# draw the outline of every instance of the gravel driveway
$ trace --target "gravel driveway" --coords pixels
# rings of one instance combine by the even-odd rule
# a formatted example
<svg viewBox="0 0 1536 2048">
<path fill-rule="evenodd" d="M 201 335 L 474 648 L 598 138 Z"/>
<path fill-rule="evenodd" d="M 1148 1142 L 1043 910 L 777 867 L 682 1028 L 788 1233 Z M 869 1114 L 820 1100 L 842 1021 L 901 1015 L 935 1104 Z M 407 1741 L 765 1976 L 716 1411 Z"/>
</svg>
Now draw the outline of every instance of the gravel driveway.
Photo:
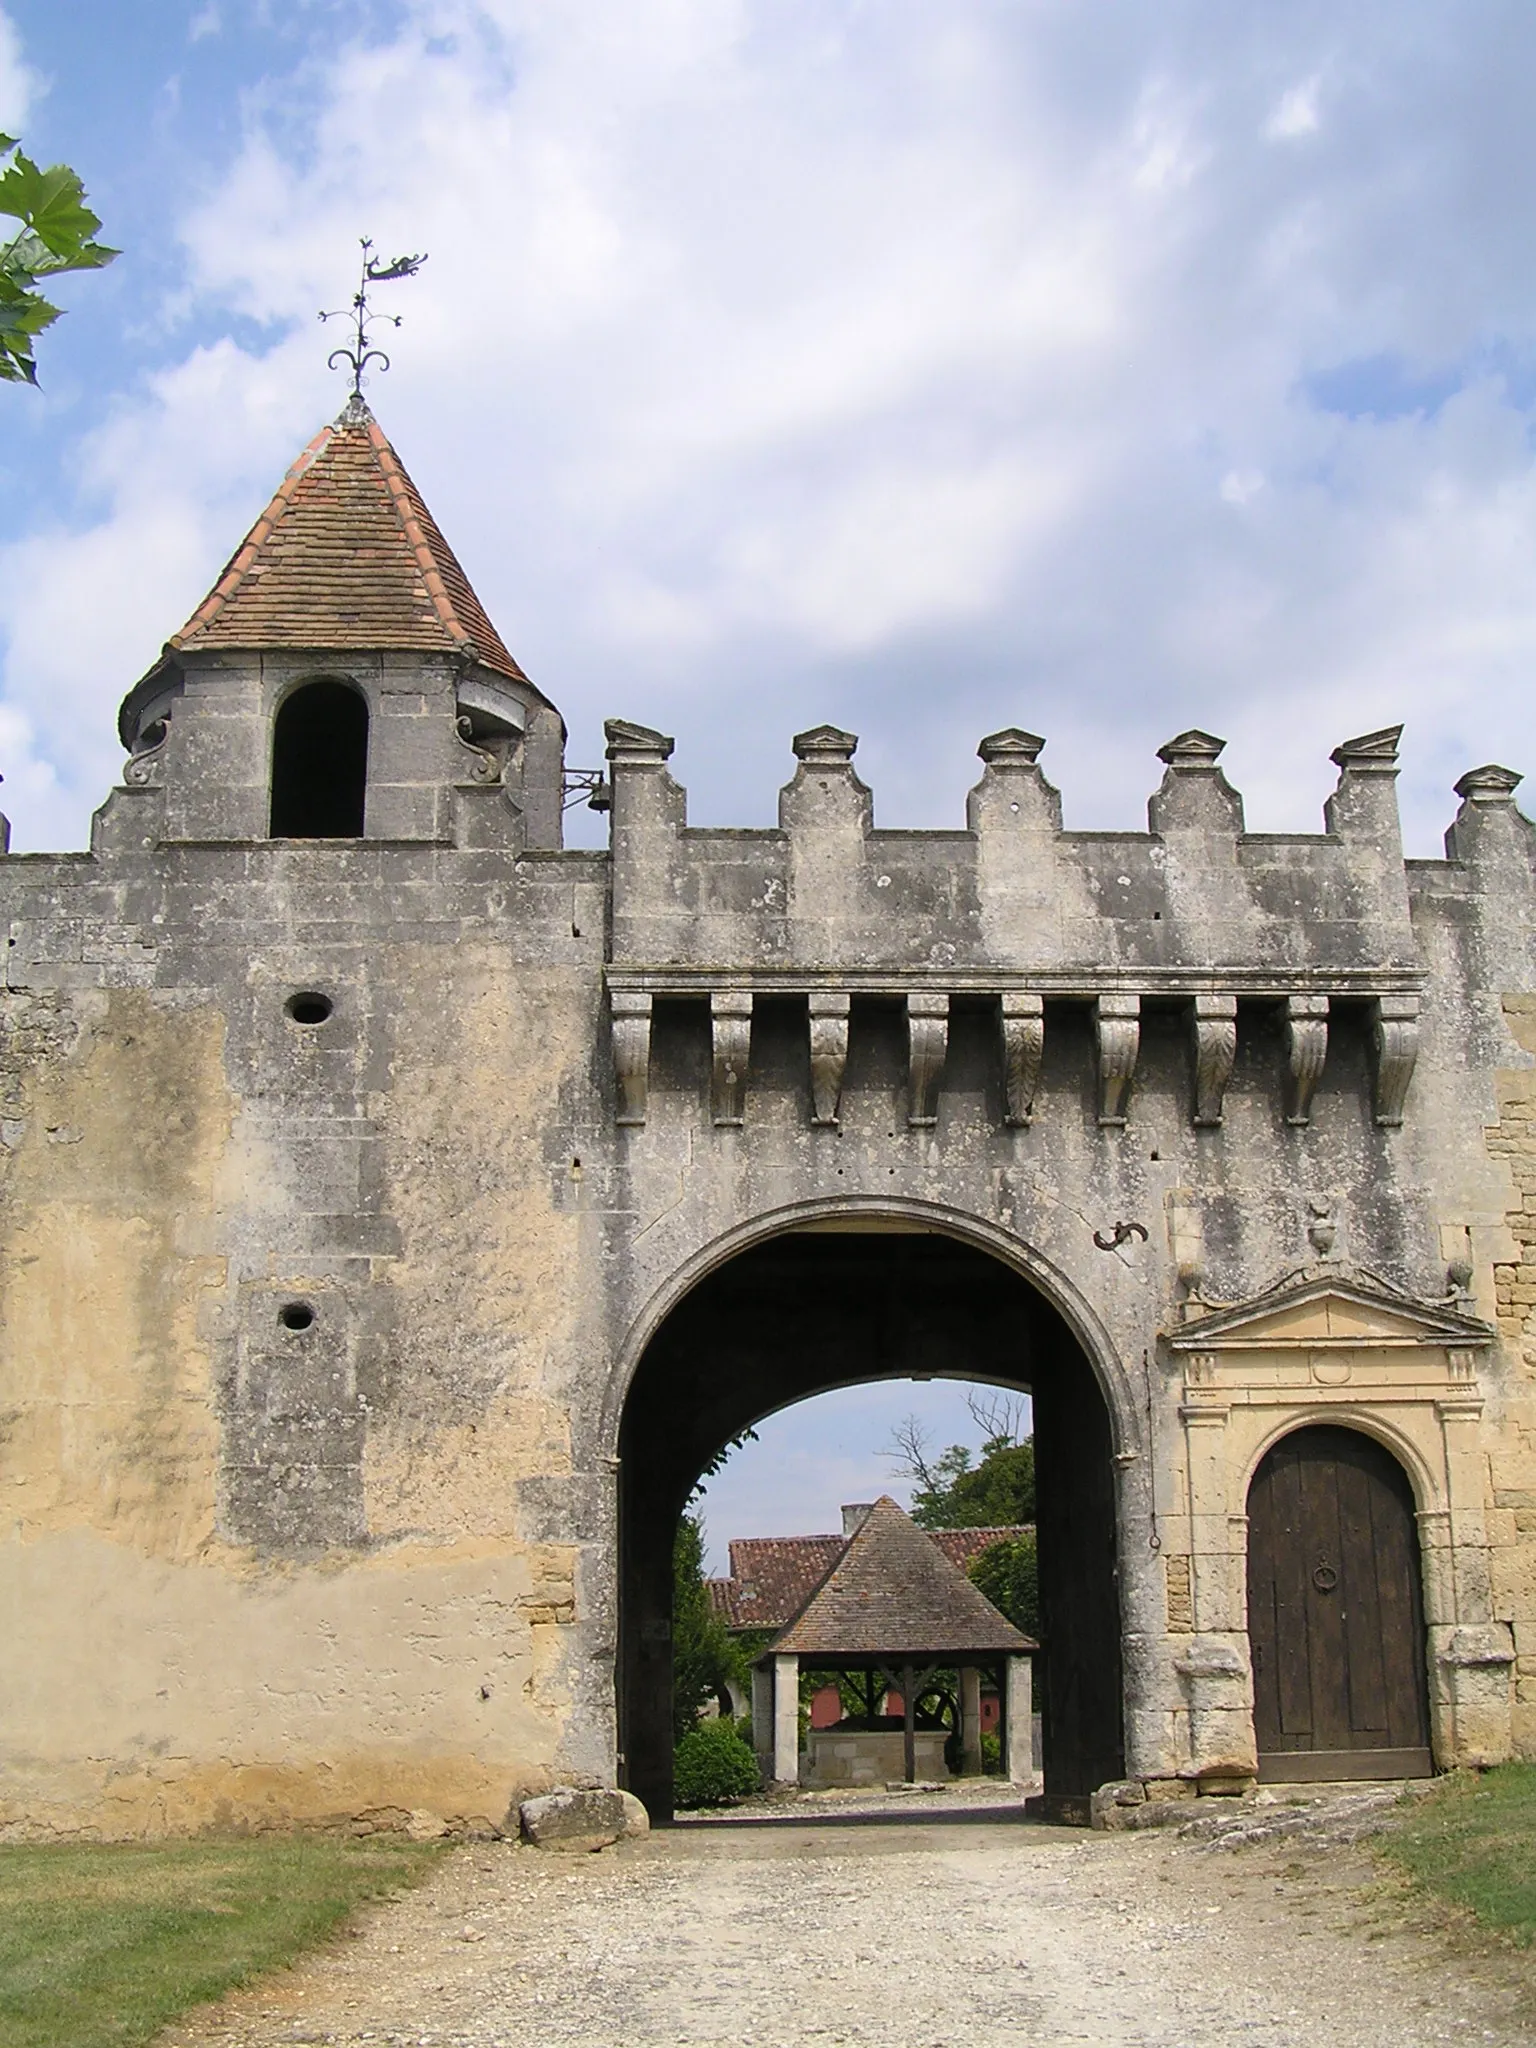
<svg viewBox="0 0 1536 2048">
<path fill-rule="evenodd" d="M 1158 1833 L 1107 1836 L 997 1818 L 950 1804 L 937 1819 L 893 1815 L 687 1826 L 575 1860 L 506 1845 L 475 1845 L 455 1854 L 423 1889 L 373 1912 L 352 1937 L 166 2037 L 173 2044 L 432 2044 L 432 2048 L 541 2048 L 541 2044 L 732 2044 L 868 2044 L 868 2048 L 990 2048 L 990 2044 L 1249 2044 L 1263 2048 L 1418 2048 L 1418 2043 L 1536 2042 L 1516 1965 L 1455 1961 L 1439 1936 L 1406 1924 L 1360 1849 L 1282 1841 L 1229 1849 Z"/>
</svg>

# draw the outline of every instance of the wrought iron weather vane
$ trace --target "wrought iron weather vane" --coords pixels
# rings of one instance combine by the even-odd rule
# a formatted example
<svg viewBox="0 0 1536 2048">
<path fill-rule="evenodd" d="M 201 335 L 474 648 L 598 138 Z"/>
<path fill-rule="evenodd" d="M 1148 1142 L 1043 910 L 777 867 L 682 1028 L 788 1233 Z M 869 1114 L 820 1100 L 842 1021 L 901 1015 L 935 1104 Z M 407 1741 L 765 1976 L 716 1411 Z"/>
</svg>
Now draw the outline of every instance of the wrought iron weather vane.
<svg viewBox="0 0 1536 2048">
<path fill-rule="evenodd" d="M 351 343 L 335 349 L 327 359 L 331 369 L 346 364 L 352 371 L 352 396 L 360 401 L 366 367 L 373 362 L 386 372 L 391 365 L 387 352 L 371 344 L 370 329 L 380 322 L 399 327 L 401 317 L 375 311 L 368 302 L 369 286 L 415 276 L 427 258 L 426 254 L 401 256 L 386 264 L 372 254 L 372 241 L 361 237 L 362 262 L 359 285 L 349 307 L 318 313 L 322 324 L 336 317 L 353 322 L 354 331 Z"/>
</svg>

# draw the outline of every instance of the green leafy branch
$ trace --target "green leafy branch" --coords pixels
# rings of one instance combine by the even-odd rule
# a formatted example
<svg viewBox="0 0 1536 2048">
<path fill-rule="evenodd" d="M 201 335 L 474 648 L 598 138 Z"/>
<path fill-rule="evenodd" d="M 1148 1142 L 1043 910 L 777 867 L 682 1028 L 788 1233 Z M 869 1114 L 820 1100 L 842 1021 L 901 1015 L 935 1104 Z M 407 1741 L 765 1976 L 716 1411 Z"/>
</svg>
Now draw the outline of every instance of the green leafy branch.
<svg viewBox="0 0 1536 2048">
<path fill-rule="evenodd" d="M 64 272 L 103 268 L 121 252 L 93 240 L 102 223 L 86 205 L 82 180 L 64 164 L 42 169 L 19 150 L 16 139 L 0 134 L 0 160 L 16 152 L 0 177 L 0 215 L 22 224 L 12 238 L 0 246 L 0 380 L 38 384 L 32 342 L 61 315 L 38 288 L 38 280 Z"/>
</svg>

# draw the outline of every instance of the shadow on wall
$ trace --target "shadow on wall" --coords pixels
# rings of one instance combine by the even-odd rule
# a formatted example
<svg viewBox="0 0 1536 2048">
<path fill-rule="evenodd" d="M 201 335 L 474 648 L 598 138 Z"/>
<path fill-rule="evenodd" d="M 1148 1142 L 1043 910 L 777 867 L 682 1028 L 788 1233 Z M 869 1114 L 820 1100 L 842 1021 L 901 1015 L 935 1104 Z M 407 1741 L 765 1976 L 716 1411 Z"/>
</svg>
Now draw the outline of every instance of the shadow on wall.
<svg viewBox="0 0 1536 2048">
<path fill-rule="evenodd" d="M 1081 1796 L 1124 1773 L 1114 1480 L 1109 1417 L 1091 1366 L 1063 1319 L 1030 1282 L 988 1253 L 948 1236 L 895 1231 L 821 1232 L 812 1228 L 783 1234 L 742 1253 L 703 1279 L 668 1316 L 647 1348 L 628 1392 L 620 1435 L 620 1741 L 623 1781 L 659 1819 L 672 1811 L 672 1553 L 677 1521 L 699 1474 L 719 1447 L 767 1413 L 833 1388 L 877 1379 L 931 1376 L 977 1379 L 1030 1392 L 1034 1399 L 1042 1634 L 1047 1647 L 1042 1743 L 1047 1795 Z"/>
</svg>

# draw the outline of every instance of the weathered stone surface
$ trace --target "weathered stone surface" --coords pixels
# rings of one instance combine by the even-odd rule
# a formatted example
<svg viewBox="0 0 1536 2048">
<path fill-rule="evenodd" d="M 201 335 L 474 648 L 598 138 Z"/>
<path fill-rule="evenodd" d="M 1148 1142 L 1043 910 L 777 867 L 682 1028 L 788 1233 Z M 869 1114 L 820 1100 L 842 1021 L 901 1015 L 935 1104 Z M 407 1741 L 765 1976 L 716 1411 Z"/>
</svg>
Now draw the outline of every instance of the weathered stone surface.
<svg viewBox="0 0 1536 2048">
<path fill-rule="evenodd" d="M 650 1819 L 647 1810 L 638 1797 L 626 1790 L 621 1790 L 618 1795 L 623 1804 L 625 1819 L 623 1835 L 627 1839 L 637 1839 L 650 1833 Z"/>
<path fill-rule="evenodd" d="M 539 690 L 436 643 L 349 648 L 341 625 L 323 644 L 172 649 L 124 706 L 130 760 L 83 853 L 0 855 L 7 966 L 0 998 L 0 1598 L 7 1620 L 0 1830 L 142 1832 L 411 1814 L 413 1827 L 487 1832 L 518 1790 L 642 1773 L 641 1735 L 620 1732 L 618 1657 L 665 1701 L 669 1578 L 645 1600 L 619 1582 L 619 1519 L 646 1490 L 618 1464 L 628 1396 L 669 1317 L 753 1247 L 887 1235 L 895 1248 L 880 1301 L 830 1306 L 921 1371 L 975 1369 L 1030 1385 L 1034 1336 L 999 1312 L 980 1350 L 974 1296 L 924 1297 L 925 1251 L 961 1244 L 1071 1332 L 1105 1421 L 1100 1473 L 1112 1531 L 1124 1755 L 1099 1774 L 1167 1784 L 1246 1776 L 1255 1758 L 1243 1518 L 1254 1468 L 1285 1431 L 1332 1418 L 1385 1444 L 1407 1473 L 1417 1510 L 1434 1755 L 1442 1765 L 1536 1751 L 1536 847 L 1507 769 L 1464 776 L 1444 861 L 1402 859 L 1390 730 L 1344 744 L 1322 833 L 1250 833 L 1208 733 L 1170 741 L 1147 832 L 1068 833 L 1032 733 L 994 734 L 954 831 L 885 832 L 837 729 L 801 734 L 775 829 L 695 830 L 663 735 L 613 722 L 610 847 L 561 848 L 562 724 Z M 371 720 L 362 836 L 270 838 L 273 720 L 317 674 L 355 690 Z M 696 1413 L 708 1375 L 661 1426 Z"/>
<path fill-rule="evenodd" d="M 518 1810 L 522 1837 L 534 1847 L 564 1853 L 589 1853 L 599 1850 L 624 1837 L 646 1833 L 649 1824 L 639 1801 L 624 1792 L 561 1787 L 551 1793 L 523 1802 Z"/>
</svg>

